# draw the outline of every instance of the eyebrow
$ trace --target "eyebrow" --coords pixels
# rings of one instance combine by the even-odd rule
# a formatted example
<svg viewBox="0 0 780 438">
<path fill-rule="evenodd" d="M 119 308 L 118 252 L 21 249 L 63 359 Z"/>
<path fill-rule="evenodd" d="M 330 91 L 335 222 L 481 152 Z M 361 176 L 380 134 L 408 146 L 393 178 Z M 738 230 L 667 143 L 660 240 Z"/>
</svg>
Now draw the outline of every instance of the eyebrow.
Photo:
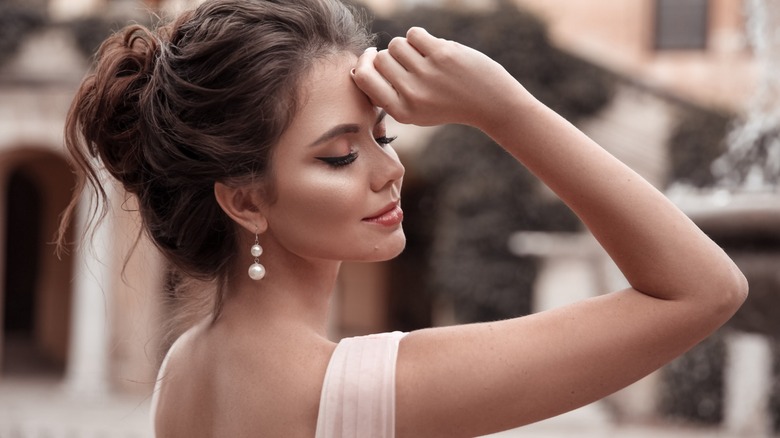
<svg viewBox="0 0 780 438">
<path fill-rule="evenodd" d="M 332 128 L 326 132 L 316 140 L 309 145 L 309 147 L 313 147 L 345 134 L 353 134 L 359 132 L 360 128 L 359 124 L 341 124 Z M 383 121 L 387 114 L 385 110 L 381 110 L 378 115 L 375 121 L 374 126 Z"/>
</svg>

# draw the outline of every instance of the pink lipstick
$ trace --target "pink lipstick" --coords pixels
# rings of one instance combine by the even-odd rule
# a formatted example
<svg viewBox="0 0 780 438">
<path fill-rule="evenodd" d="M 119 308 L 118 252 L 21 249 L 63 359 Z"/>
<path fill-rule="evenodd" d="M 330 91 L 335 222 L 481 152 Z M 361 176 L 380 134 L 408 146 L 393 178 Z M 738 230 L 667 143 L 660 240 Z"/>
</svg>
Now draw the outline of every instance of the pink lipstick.
<svg viewBox="0 0 780 438">
<path fill-rule="evenodd" d="M 395 226 L 402 222 L 403 218 L 403 211 L 398 202 L 390 204 L 382 210 L 373 216 L 365 218 L 362 221 L 378 224 L 384 226 Z"/>
</svg>

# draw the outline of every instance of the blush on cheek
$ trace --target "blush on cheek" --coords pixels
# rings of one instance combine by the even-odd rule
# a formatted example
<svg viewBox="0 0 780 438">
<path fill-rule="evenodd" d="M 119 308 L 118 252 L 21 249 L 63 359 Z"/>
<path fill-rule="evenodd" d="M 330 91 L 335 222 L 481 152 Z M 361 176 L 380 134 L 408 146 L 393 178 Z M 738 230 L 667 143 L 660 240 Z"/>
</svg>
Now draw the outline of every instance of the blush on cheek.
<svg viewBox="0 0 780 438">
<path fill-rule="evenodd" d="M 365 191 L 359 189 L 357 184 L 345 175 L 321 174 L 324 172 L 318 172 L 317 174 L 298 179 L 290 191 L 292 203 L 301 208 L 303 215 L 319 217 L 324 222 L 347 220 L 354 216 L 360 216 Z"/>
<path fill-rule="evenodd" d="M 312 172 L 278 187 L 278 202 L 271 208 L 271 212 L 276 235 L 282 245 L 299 256 L 330 259 L 353 258 L 356 242 L 359 238 L 361 213 L 366 209 L 366 188 L 359 189 L 353 178 L 339 175 L 322 175 L 322 172 Z"/>
</svg>

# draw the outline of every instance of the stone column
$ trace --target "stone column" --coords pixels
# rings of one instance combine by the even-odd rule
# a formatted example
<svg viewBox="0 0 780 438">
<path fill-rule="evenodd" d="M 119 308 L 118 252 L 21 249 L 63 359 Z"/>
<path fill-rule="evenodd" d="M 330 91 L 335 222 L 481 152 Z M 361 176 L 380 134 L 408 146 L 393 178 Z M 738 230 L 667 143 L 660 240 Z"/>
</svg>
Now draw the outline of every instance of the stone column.
<svg viewBox="0 0 780 438">
<path fill-rule="evenodd" d="M 590 233 L 517 232 L 511 237 L 509 243 L 510 249 L 514 254 L 540 257 L 542 264 L 534 288 L 534 313 L 569 304 L 607 292 L 605 288 L 606 276 L 604 261 L 608 257 Z"/>
<path fill-rule="evenodd" d="M 108 318 L 112 294 L 111 285 L 113 255 L 112 250 L 112 219 L 109 213 L 92 234 L 89 230 L 77 250 L 75 268 L 69 350 L 65 380 L 66 391 L 78 396 L 100 396 L 106 394 L 109 388 L 108 373 L 108 347 L 109 335 Z M 81 238 L 88 222 L 88 216 L 95 205 L 102 209 L 102 203 L 86 190 L 79 205 L 77 229 L 80 231 L 76 238 Z M 112 188 L 108 185 L 109 197 Z"/>
<path fill-rule="evenodd" d="M 726 337 L 727 355 L 727 365 L 725 370 L 724 407 L 724 425 L 727 431 L 735 436 L 771 436 L 772 424 L 768 409 L 772 382 L 772 364 L 773 360 L 770 343 L 764 335 L 741 332 L 732 332 Z"/>
</svg>

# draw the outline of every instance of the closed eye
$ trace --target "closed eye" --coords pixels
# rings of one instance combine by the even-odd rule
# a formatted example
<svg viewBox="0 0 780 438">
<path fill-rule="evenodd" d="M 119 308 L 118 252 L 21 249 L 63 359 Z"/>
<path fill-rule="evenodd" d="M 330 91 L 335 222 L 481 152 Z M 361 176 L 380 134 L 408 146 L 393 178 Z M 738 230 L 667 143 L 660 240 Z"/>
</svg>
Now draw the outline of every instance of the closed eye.
<svg viewBox="0 0 780 438">
<path fill-rule="evenodd" d="M 380 145 L 385 146 L 383 145 L 388 145 L 390 144 L 397 139 L 397 136 L 390 137 L 384 136 L 382 136 L 374 139 Z"/>
<path fill-rule="evenodd" d="M 348 165 L 355 161 L 358 155 L 357 151 L 353 151 L 348 154 L 343 156 L 331 157 L 314 157 L 317 159 L 324 162 L 329 165 L 333 167 L 340 167 Z"/>
</svg>

